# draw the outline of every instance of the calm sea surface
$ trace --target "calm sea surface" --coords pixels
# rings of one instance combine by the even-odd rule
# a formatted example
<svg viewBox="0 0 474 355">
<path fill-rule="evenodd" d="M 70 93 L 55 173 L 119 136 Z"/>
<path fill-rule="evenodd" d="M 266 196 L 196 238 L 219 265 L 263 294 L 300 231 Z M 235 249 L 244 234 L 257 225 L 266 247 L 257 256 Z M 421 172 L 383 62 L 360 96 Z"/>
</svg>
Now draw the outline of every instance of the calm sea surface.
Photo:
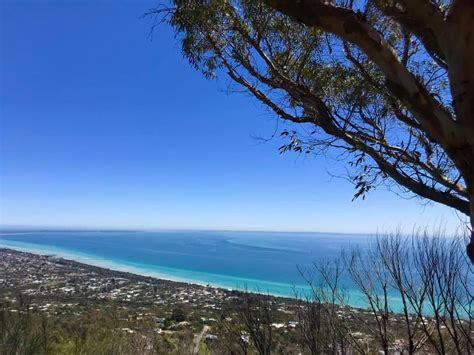
<svg viewBox="0 0 474 355">
<path fill-rule="evenodd" d="M 94 265 L 174 280 L 192 282 L 230 288 L 257 290 L 277 295 L 294 296 L 294 289 L 308 290 L 297 268 L 309 268 L 314 261 L 329 260 L 338 257 L 341 249 L 357 245 L 363 249 L 368 246 L 372 237 L 365 235 L 343 234 L 307 233 L 190 231 L 161 231 L 159 232 L 49 232 L 5 233 L 0 234 L 0 247 L 4 247 L 44 254 L 51 254 Z M 356 306 L 365 306 L 362 299 L 355 291 L 351 293 L 350 303 Z M 346 280 L 346 287 L 351 289 L 350 281 Z"/>
</svg>

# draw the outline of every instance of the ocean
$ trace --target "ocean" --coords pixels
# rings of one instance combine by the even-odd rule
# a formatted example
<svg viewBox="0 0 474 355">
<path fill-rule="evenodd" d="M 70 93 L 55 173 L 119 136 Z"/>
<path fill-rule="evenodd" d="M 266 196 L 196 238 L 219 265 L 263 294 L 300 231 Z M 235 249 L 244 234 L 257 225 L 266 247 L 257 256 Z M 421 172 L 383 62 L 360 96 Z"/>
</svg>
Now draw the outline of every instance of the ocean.
<svg viewBox="0 0 474 355">
<path fill-rule="evenodd" d="M 295 297 L 295 290 L 299 293 L 309 292 L 309 288 L 298 269 L 309 270 L 314 262 L 332 260 L 339 257 L 341 250 L 357 246 L 365 250 L 375 238 L 369 235 L 351 234 L 260 232 L 200 231 L 119 232 L 47 232 L 20 232 L 0 234 L 0 246 L 33 253 L 54 255 L 93 265 L 166 279 L 234 289 L 246 289 L 280 296 Z M 349 302 L 352 306 L 365 307 L 367 303 L 355 289 L 347 276 L 341 280 L 349 297 Z M 400 305 L 400 301 L 395 296 L 391 302 L 395 311 Z"/>
</svg>

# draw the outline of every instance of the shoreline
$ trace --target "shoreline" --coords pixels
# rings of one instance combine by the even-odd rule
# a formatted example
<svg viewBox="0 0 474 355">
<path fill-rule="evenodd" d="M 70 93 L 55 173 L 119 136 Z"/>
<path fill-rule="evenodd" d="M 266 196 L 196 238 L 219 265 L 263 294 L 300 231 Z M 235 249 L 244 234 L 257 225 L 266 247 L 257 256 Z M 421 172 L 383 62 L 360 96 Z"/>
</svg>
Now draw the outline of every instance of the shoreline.
<svg viewBox="0 0 474 355">
<path fill-rule="evenodd" d="M 215 263 L 211 257 L 211 263 L 202 267 L 197 263 L 190 263 L 182 258 L 176 263 L 165 255 L 162 260 L 159 253 L 156 257 L 148 252 L 147 258 L 142 259 L 139 254 L 132 254 L 125 251 L 118 253 L 110 253 L 106 251 L 107 245 L 101 245 L 104 250 L 89 248 L 77 248 L 71 243 L 54 243 L 54 237 L 47 243 L 35 242 L 35 238 L 22 240 L 21 236 L 25 234 L 40 234 L 35 232 L 9 231 L 14 234 L 5 234 L 5 240 L 0 231 L 0 246 L 42 255 L 47 254 L 54 254 L 61 257 L 96 266 L 174 281 L 239 290 L 249 290 L 281 297 L 294 298 L 311 293 L 311 288 L 297 270 L 302 265 L 306 268 L 310 268 L 315 258 L 333 257 L 333 248 L 331 245 L 330 256 L 308 253 L 306 249 L 297 248 L 293 250 L 293 244 L 287 242 L 286 236 L 281 244 L 268 246 L 268 237 L 263 239 L 263 244 L 255 242 L 253 238 L 244 238 L 240 241 L 234 239 L 244 232 L 240 232 L 236 235 L 218 235 L 219 243 L 225 242 L 222 246 L 223 252 L 229 252 L 233 257 L 240 258 L 233 250 L 248 250 L 253 253 L 257 250 L 257 256 L 262 255 L 263 266 L 267 268 L 262 271 L 251 271 L 251 269 L 259 270 L 259 261 L 248 260 L 243 264 L 237 260 L 238 267 L 233 267 L 233 260 L 222 260 Z M 367 303 L 362 299 L 360 293 L 348 283 L 346 290 L 350 299 L 350 304 L 356 307 L 366 307 Z M 278 259 L 267 259 L 268 251 L 278 256 L 290 253 L 291 260 L 275 272 L 268 266 L 277 263 Z M 206 254 L 205 244 L 191 250 L 190 257 L 202 258 Z M 306 236 L 301 236 L 303 243 L 308 243 L 312 249 L 319 239 L 314 242 Z M 311 235 L 322 237 L 325 233 L 320 232 L 316 233 L 312 232 Z M 300 233 L 285 232 L 284 234 L 294 234 L 297 238 Z M 367 236 L 357 242 L 366 243 Z M 219 256 L 213 254 L 214 259 L 219 261 Z M 56 234 L 55 230 L 43 233 Z M 299 252 L 303 259 L 296 258 Z M 260 232 L 264 235 L 272 232 Z M 344 235 L 339 232 L 332 235 Z M 180 245 L 171 245 L 174 249 Z M 337 246 L 341 238 L 339 236 Z M 158 254 L 160 249 L 158 244 Z M 195 231 L 201 233 L 204 231 Z"/>
<path fill-rule="evenodd" d="M 216 286 L 215 285 L 173 280 L 126 271 L 112 269 L 106 267 L 98 266 L 50 254 L 42 254 L 8 248 L 0 245 L 0 253 L 8 253 L 37 260 L 33 262 L 46 259 L 50 262 L 66 266 L 73 269 L 82 270 L 104 277 L 120 279 L 126 279 L 131 283 L 144 283 L 150 285 L 160 285 L 172 290 L 179 291 L 180 294 L 184 289 L 186 293 L 203 292 L 208 292 L 225 295 L 223 299 L 228 298 L 241 297 L 245 293 L 265 295 L 281 303 L 291 305 L 295 305 L 299 302 L 297 298 L 283 296 L 249 290 L 234 289 Z M 342 305 L 339 307 L 353 311 L 365 311 L 365 309 L 348 305 Z M 8 293 L 9 287 L 4 288 L 0 287 L 0 291 Z M 60 299 L 65 295 L 52 297 Z"/>
<path fill-rule="evenodd" d="M 226 334 L 228 325 L 233 319 L 239 321 L 239 307 L 255 297 L 245 292 L 208 285 L 174 281 L 96 266 L 48 254 L 40 254 L 0 247 L 0 306 L 14 314 L 22 311 L 21 305 L 25 303 L 38 319 L 44 315 L 56 324 L 90 324 L 91 318 L 103 330 L 119 333 L 135 334 L 142 339 L 152 334 L 169 339 L 178 339 L 182 336 L 191 334 L 200 341 L 199 335 L 203 329 L 212 329 L 212 341 Z M 307 300 L 270 295 L 266 295 L 263 300 L 274 305 L 272 313 L 271 327 L 285 344 L 292 345 L 292 338 L 287 338 L 288 333 L 296 334 L 297 328 L 300 321 L 299 315 L 302 305 Z M 371 331 L 360 328 L 375 326 L 374 316 L 371 310 L 347 304 L 334 304 L 335 308 L 333 315 L 348 322 L 348 329 L 354 329 L 353 336 L 365 343 L 372 342 Z M 397 327 L 403 320 L 403 314 L 391 312 L 392 332 L 402 335 Z M 19 302 L 24 295 L 26 303 Z"/>
<path fill-rule="evenodd" d="M 121 263 L 102 258 L 80 253 L 71 253 L 63 250 L 45 247 L 46 248 L 38 248 L 26 246 L 12 246 L 7 244 L 3 244 L 0 238 L 0 250 L 3 248 L 20 252 L 29 253 L 38 256 L 54 256 L 83 266 L 103 269 L 112 272 L 123 273 L 156 280 L 185 285 L 204 287 L 208 287 L 229 292 L 247 292 L 268 295 L 272 297 L 281 298 L 295 301 L 299 298 L 305 298 L 308 292 L 311 292 L 311 288 L 306 285 L 295 285 L 285 284 L 262 280 L 248 279 L 216 274 L 202 274 L 205 275 L 213 275 L 235 280 L 234 285 L 224 285 L 214 281 L 207 282 L 194 279 L 178 277 L 159 271 L 150 271 L 137 265 L 130 264 L 125 262 Z M 345 305 L 351 308 L 362 310 L 367 310 L 369 306 L 358 290 L 346 290 L 347 299 Z M 258 283 L 289 289 L 289 293 L 280 293 L 266 289 L 258 285 Z M 396 297 L 391 298 L 393 313 L 399 313 L 401 310 L 401 301 Z M 166 267 L 159 267 L 165 270 Z M 239 288 L 239 281 L 242 286 Z M 193 271 L 195 274 L 200 272 Z M 174 269 L 169 268 L 171 272 Z"/>
<path fill-rule="evenodd" d="M 190 285 L 194 286 L 214 288 L 229 291 L 233 291 L 228 289 L 217 287 L 210 285 L 206 285 L 183 281 L 174 280 L 135 273 L 123 270 L 119 270 L 83 262 L 63 257 L 53 254 L 44 254 L 4 247 L 0 245 L 0 252 L 17 253 L 40 258 L 47 258 L 54 261 L 67 264 L 75 267 L 79 267 L 83 269 L 101 273 L 102 274 L 107 274 L 125 276 L 132 280 L 149 281 L 157 281 L 160 283 L 171 283 L 182 286 L 185 285 Z"/>
<path fill-rule="evenodd" d="M 118 263 L 110 262 L 117 265 L 117 267 L 113 267 L 104 264 L 91 262 L 86 262 L 82 260 L 75 260 L 73 254 L 66 254 L 60 255 L 56 253 L 45 253 L 44 251 L 34 250 L 27 248 L 7 246 L 0 244 L 0 251 L 28 254 L 38 257 L 44 257 L 62 261 L 75 266 L 95 271 L 101 271 L 105 273 L 126 275 L 131 279 L 139 280 L 156 281 L 160 283 L 169 283 L 178 286 L 184 286 L 205 288 L 209 288 L 226 292 L 236 292 L 238 293 L 245 292 L 268 295 L 275 298 L 296 301 L 296 297 L 292 297 L 285 295 L 266 292 L 259 292 L 251 289 L 231 288 L 214 284 L 195 281 L 195 280 L 167 277 L 154 272 L 149 273 L 137 271 L 137 272 L 130 270 L 130 268 L 126 266 L 120 266 Z"/>
<path fill-rule="evenodd" d="M 126 278 L 132 281 L 143 282 L 156 285 L 160 284 L 175 289 L 181 288 L 191 290 L 210 290 L 231 296 L 241 296 L 246 293 L 264 295 L 289 304 L 296 304 L 301 301 L 305 301 L 305 294 L 299 293 L 292 297 L 284 295 L 267 292 L 263 292 L 259 289 L 241 288 L 233 288 L 205 283 L 194 282 L 189 280 L 178 280 L 170 278 L 156 276 L 156 275 L 130 271 L 126 267 L 121 269 L 113 268 L 108 266 L 96 265 L 86 262 L 80 261 L 50 253 L 35 252 L 6 247 L 0 244 L 0 253 L 11 253 L 23 256 L 27 256 L 32 259 L 46 259 L 52 262 L 65 265 L 77 269 L 81 269 L 96 273 L 103 276 L 112 277 Z M 370 308 L 368 305 L 358 304 L 348 301 L 338 305 L 341 309 L 345 309 L 356 313 L 361 312 L 370 312 Z M 402 316 L 402 311 L 393 306 L 390 311 L 394 315 Z M 430 317 L 432 315 L 426 312 L 426 316 Z"/>
</svg>

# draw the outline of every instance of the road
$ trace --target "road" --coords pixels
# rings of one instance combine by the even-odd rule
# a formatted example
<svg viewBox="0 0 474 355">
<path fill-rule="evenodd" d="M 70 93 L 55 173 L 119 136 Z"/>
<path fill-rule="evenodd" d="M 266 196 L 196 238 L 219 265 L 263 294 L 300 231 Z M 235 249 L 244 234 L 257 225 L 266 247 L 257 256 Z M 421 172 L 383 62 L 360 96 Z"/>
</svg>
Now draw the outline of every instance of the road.
<svg viewBox="0 0 474 355">
<path fill-rule="evenodd" d="M 194 355 L 198 355 L 199 353 L 200 345 L 203 337 L 210 329 L 211 328 L 207 325 L 204 325 L 200 333 L 195 336 L 194 341 L 193 351 L 192 354 Z"/>
</svg>

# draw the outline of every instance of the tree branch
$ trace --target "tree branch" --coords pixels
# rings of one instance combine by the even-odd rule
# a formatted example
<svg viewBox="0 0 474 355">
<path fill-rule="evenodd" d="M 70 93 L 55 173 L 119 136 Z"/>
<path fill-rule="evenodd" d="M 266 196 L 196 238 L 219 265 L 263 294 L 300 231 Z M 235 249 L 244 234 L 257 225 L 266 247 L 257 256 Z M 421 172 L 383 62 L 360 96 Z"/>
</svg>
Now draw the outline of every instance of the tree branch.
<svg viewBox="0 0 474 355">
<path fill-rule="evenodd" d="M 265 0 L 271 7 L 310 27 L 318 28 L 331 33 L 359 47 L 378 67 L 384 73 L 389 90 L 410 110 L 430 136 L 445 147 L 450 148 L 454 137 L 462 137 L 462 132 L 449 112 L 438 102 L 432 96 L 408 70 L 401 62 L 395 51 L 387 42 L 380 33 L 363 20 L 362 16 L 350 9 L 336 6 L 320 0 Z"/>
<path fill-rule="evenodd" d="M 378 0 L 374 2 L 378 8 L 389 17 L 404 27 L 408 31 L 412 33 L 420 39 L 427 51 L 440 66 L 447 70 L 446 57 L 446 48 L 445 43 L 446 26 L 443 15 L 438 7 L 428 0 L 422 0 L 410 1 L 398 0 L 392 1 Z"/>
</svg>

